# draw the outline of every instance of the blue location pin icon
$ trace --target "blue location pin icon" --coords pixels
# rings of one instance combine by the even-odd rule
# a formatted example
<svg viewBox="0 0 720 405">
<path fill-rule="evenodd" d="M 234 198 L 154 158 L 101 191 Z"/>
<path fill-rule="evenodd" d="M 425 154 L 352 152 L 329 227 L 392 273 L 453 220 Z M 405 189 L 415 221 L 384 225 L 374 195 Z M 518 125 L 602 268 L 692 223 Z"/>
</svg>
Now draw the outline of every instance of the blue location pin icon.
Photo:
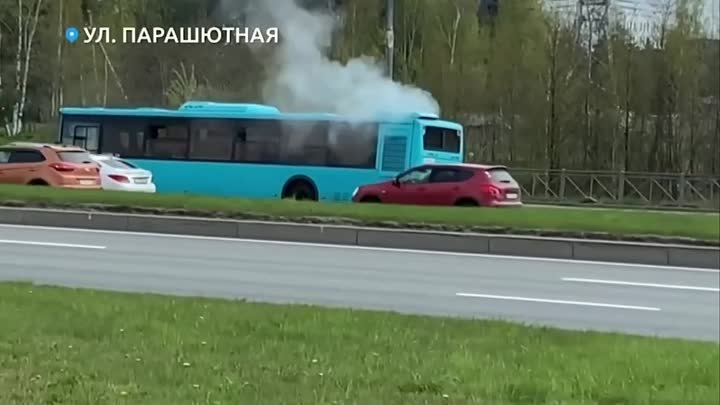
<svg viewBox="0 0 720 405">
<path fill-rule="evenodd" d="M 77 28 L 74 27 L 70 27 L 66 29 L 65 36 L 67 40 L 71 43 L 74 43 L 79 37 L 79 32 Z"/>
</svg>

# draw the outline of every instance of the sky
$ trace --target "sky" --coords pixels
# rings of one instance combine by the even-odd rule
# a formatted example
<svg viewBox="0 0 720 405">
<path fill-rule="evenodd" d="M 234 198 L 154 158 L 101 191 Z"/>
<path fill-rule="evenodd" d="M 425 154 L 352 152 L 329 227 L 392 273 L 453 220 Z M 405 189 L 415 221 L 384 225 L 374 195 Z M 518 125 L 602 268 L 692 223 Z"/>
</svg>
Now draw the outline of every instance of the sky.
<svg viewBox="0 0 720 405">
<path fill-rule="evenodd" d="M 637 34 L 646 35 L 652 30 L 651 26 L 657 21 L 656 13 L 665 8 L 662 6 L 673 0 L 613 0 L 613 4 L 622 9 L 635 27 L 633 29 Z M 707 30 L 711 37 L 720 38 L 720 0 L 701 0 L 704 6 L 704 22 Z M 577 4 L 577 0 L 545 0 L 548 2 L 557 6 L 564 6 L 574 10 L 574 4 Z"/>
<path fill-rule="evenodd" d="M 706 23 L 716 38 L 720 37 L 720 0 L 702 0 L 704 4 L 705 12 L 704 18 Z M 645 7 L 650 7 L 664 4 L 668 0 L 624 0 L 626 3 L 635 2 Z"/>
</svg>

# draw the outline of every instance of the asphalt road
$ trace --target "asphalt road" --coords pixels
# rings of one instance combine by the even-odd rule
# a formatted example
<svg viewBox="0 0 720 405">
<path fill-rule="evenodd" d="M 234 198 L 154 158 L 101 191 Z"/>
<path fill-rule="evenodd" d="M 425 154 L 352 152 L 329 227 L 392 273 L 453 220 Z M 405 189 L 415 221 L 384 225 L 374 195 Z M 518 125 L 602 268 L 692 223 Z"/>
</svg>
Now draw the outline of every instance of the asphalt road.
<svg viewBox="0 0 720 405">
<path fill-rule="evenodd" d="M 320 246 L 262 241 L 245 241 L 204 238 L 24 227 L 0 225 L 0 281 L 29 281 L 59 285 L 129 291 L 240 298 L 277 303 L 297 302 L 342 307 L 391 310 L 408 313 L 504 319 L 576 329 L 586 329 L 720 341 L 720 272 L 635 265 L 608 265 L 537 259 L 509 258 L 462 254 L 399 251 L 386 249 Z"/>
</svg>

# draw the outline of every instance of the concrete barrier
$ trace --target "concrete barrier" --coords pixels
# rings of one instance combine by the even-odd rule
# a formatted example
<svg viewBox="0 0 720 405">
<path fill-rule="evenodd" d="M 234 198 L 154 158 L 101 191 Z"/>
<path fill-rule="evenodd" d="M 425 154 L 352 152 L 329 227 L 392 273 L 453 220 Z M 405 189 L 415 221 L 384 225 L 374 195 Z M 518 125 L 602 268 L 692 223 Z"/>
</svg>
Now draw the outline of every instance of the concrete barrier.
<svg viewBox="0 0 720 405">
<path fill-rule="evenodd" d="M 208 219 L 177 217 L 146 216 L 140 215 L 128 215 L 126 231 L 141 232 L 190 235 L 197 236 L 224 237 L 237 237 L 237 224 L 235 221 L 212 219 Z"/>
<path fill-rule="evenodd" d="M 490 241 L 490 253 L 500 255 L 518 255 L 521 251 L 523 256 L 543 257 L 547 258 L 568 259 L 573 257 L 573 245 L 572 240 L 559 239 L 555 238 L 527 237 L 509 236 L 495 236 Z"/>
<path fill-rule="evenodd" d="M 357 246 L 403 249 L 443 251 L 461 253 L 474 253 L 485 254 L 489 253 L 490 238 L 486 235 L 445 232 L 428 232 L 409 230 L 383 229 L 372 228 L 355 228 L 357 233 Z"/>
<path fill-rule="evenodd" d="M 35 226 L 68 227 L 104 230 L 115 230 L 124 231 L 128 230 L 128 223 L 129 219 L 127 216 L 109 213 L 92 212 L 84 211 L 46 210 L 36 209 L 29 210 L 19 209 L 8 209 L 4 208 L 0 210 L 0 223 L 4 223 Z"/>
<path fill-rule="evenodd" d="M 720 269 L 720 248 L 693 248 L 689 249 L 685 247 L 668 247 L 668 264 L 672 266 L 685 267 L 694 267 L 701 268 Z"/>
<path fill-rule="evenodd" d="M 292 242 L 298 242 L 324 244 L 357 245 L 357 230 L 346 227 L 289 223 L 236 221 L 236 237 L 247 239 L 278 240 Z"/>
<path fill-rule="evenodd" d="M 615 261 L 627 263 L 649 264 L 656 265 L 669 265 L 668 248 L 661 245 L 651 244 L 627 243 L 609 241 L 604 243 L 584 242 L 573 242 L 573 258 L 578 260 L 599 261 Z"/>
<path fill-rule="evenodd" d="M 508 235 L 498 235 L 371 228 L 344 226 L 196 218 L 66 210 L 0 207 L 0 223 L 16 225 L 41 226 L 203 236 L 358 246 L 463 253 L 532 257 L 688 267 L 720 270 L 720 247 L 709 247 L 629 242 L 624 242 Z"/>
</svg>

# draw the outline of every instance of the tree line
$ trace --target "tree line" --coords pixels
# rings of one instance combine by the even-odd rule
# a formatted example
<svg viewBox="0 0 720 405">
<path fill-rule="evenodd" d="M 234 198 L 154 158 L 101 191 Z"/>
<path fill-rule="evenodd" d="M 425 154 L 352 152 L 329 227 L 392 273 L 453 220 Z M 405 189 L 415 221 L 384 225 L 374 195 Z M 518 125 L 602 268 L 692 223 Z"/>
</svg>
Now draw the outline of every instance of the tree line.
<svg viewBox="0 0 720 405">
<path fill-rule="evenodd" d="M 702 0 L 675 0 L 657 20 L 654 35 L 638 42 L 620 18 L 612 18 L 604 35 L 589 38 L 572 24 L 572 17 L 544 9 L 540 0 L 505 1 L 495 14 L 479 11 L 477 0 L 395 0 L 394 79 L 429 90 L 440 103 L 443 117 L 461 122 L 466 126 L 468 159 L 520 167 L 693 173 L 720 175 L 720 42 L 707 38 L 701 15 Z M 116 33 L 129 26 L 162 27 L 217 26 L 223 19 L 223 0 L 0 0 L 0 123 L 8 136 L 33 130 L 35 124 L 54 123 L 61 105 L 106 106 L 175 106 L 187 99 L 209 99 L 221 101 L 261 101 L 260 83 L 268 77 L 270 55 L 251 51 L 246 44 L 70 44 L 65 38 L 65 27 L 108 27 Z M 386 48 L 386 0 L 307 0 L 307 7 L 332 9 L 341 21 L 332 41 L 331 56 L 340 62 L 363 55 L 384 59 Z"/>
</svg>

